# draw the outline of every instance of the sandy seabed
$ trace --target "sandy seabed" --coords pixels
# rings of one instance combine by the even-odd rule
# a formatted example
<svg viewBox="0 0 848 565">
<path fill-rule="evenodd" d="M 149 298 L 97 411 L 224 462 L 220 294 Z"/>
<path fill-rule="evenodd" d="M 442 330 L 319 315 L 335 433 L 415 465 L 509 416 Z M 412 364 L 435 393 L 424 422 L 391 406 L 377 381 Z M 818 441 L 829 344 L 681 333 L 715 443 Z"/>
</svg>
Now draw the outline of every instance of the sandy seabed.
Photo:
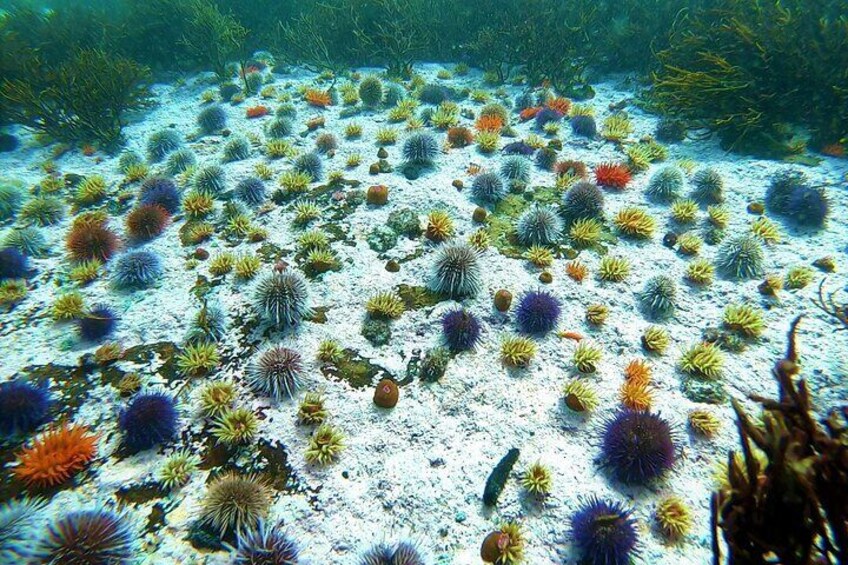
<svg viewBox="0 0 848 565">
<path fill-rule="evenodd" d="M 637 175 L 625 191 L 604 193 L 607 219 L 629 204 L 647 208 L 658 220 L 658 231 L 648 243 L 620 239 L 611 251 L 631 260 L 631 276 L 622 284 L 601 283 L 594 275 L 600 258 L 595 252 L 580 253 L 591 274 L 580 284 L 564 275 L 565 258 L 556 259 L 548 289 L 563 302 L 560 329 L 580 332 L 600 344 L 605 355 L 593 376 L 601 404 L 589 417 L 569 412 L 562 403 L 561 386 L 574 372 L 571 356 L 576 343 L 551 334 L 539 341 L 539 352 L 527 370 L 507 371 L 500 363 L 499 338 L 515 328 L 514 315 L 495 312 L 491 297 L 498 288 L 509 289 L 515 295 L 540 287 L 539 270 L 524 260 L 505 257 L 493 246 L 481 253 L 484 292 L 461 303 L 484 321 L 483 339 L 475 351 L 457 355 L 438 384 L 416 380 L 402 387 L 399 405 L 390 411 L 372 403 L 373 389 L 326 378 L 313 357 L 319 343 L 331 337 L 402 381 L 411 358 L 439 344 L 441 315 L 457 305 L 453 300 L 406 312 L 392 324 L 392 341 L 376 348 L 360 334 L 367 299 L 377 291 L 426 284 L 437 246 L 425 239 L 399 238 L 397 246 L 380 255 L 368 247 L 366 236 L 395 210 L 411 208 L 424 220 L 429 209 L 444 209 L 454 220 L 457 239 L 473 234 L 470 162 L 497 172 L 503 155 L 482 155 L 473 146 L 439 155 L 435 169 L 410 182 L 399 172 L 370 176 L 367 165 L 376 160 L 375 131 L 389 125 L 383 110 L 340 119 L 341 105 L 320 112 L 300 100 L 296 86 L 314 81 L 315 74 L 299 71 L 273 77 L 273 85 L 296 100 L 298 132 L 308 118 L 321 114 L 340 145 L 334 157 L 326 159 L 324 171 L 343 170 L 345 178 L 390 187 L 389 203 L 381 208 L 361 205 L 335 225 L 346 237 L 332 245 L 343 267 L 310 282 L 313 305 L 327 308 L 325 323 L 304 323 L 294 335 L 270 337 L 300 351 L 307 362 L 307 388 L 323 390 L 331 422 L 346 434 L 346 448 L 338 462 L 323 468 L 306 464 L 303 456 L 311 430 L 296 423 L 297 401 L 275 404 L 250 392 L 244 383 L 245 369 L 257 350 L 233 329 L 221 344 L 225 362 L 209 379 L 230 379 L 239 384 L 239 404 L 261 415 L 258 439 L 283 445 L 291 471 L 288 489 L 275 495 L 270 521 L 279 522 L 297 540 L 308 563 L 352 563 L 375 542 L 411 537 L 434 563 L 478 564 L 481 539 L 504 520 L 519 520 L 526 534 L 526 563 L 574 563 L 577 557 L 570 539 L 570 516 L 592 494 L 632 506 L 640 531 L 640 554 L 646 564 L 710 563 L 709 499 L 718 468 L 737 443 L 730 403 L 712 407 L 693 403 L 681 392 L 680 351 L 699 341 L 703 328 L 720 325 L 725 306 L 746 300 L 764 307 L 768 331 L 742 353 L 727 353 L 724 376 L 727 392 L 735 398 L 776 393 L 769 369 L 785 350 L 785 332 L 794 316 L 805 313 L 798 342 L 817 411 L 824 413 L 848 399 L 846 335 L 811 302 L 823 273 L 815 269 L 815 281 L 804 289 L 782 291 L 779 301 L 766 299 L 756 289 L 760 281 L 717 280 L 707 288 L 694 288 L 682 280 L 689 259 L 662 245 L 662 234 L 672 227 L 668 207 L 647 201 L 643 189 L 662 162 Z M 613 481 L 598 462 L 603 423 L 617 408 L 624 367 L 632 359 L 645 357 L 639 337 L 652 322 L 640 312 L 637 295 L 647 279 L 661 272 L 678 281 L 678 311 L 665 325 L 673 340 L 666 355 L 653 357 L 654 409 L 676 426 L 680 460 L 664 479 L 647 487 L 628 487 Z M 797 168 L 827 190 L 832 210 L 824 230 L 800 232 L 782 224 L 783 241 L 766 249 L 766 272 L 782 273 L 828 255 L 838 264 L 826 286 L 833 290 L 846 287 L 844 264 L 848 230 L 847 161 L 827 157 L 813 168 L 724 153 L 713 140 L 669 144 L 669 162 L 691 159 L 722 174 L 730 217 L 727 237 L 746 232 L 753 219 L 745 205 L 762 199 L 774 173 Z M 121 316 L 115 339 L 125 347 L 158 342 L 181 343 L 200 304 L 190 291 L 200 275 L 209 276 L 207 260 L 192 270 L 185 267 L 193 248 L 180 245 L 178 221 L 145 247 L 161 256 L 165 274 L 154 288 L 132 292 L 116 291 L 105 277 L 82 289 L 87 302 L 112 304 Z M 27 366 L 47 364 L 72 365 L 98 345 L 79 342 L 71 325 L 54 323 L 49 310 L 60 290 L 58 274 L 67 270 L 62 251 L 70 219 L 44 230 L 54 252 L 33 262 L 30 296 L 0 319 L 1 379 L 8 379 Z M 98 459 L 76 484 L 54 495 L 43 515 L 45 520 L 73 508 L 111 500 L 122 487 L 153 482 L 163 460 L 178 444 L 120 457 L 116 414 L 126 403 L 113 386 L 101 384 L 96 370 L 85 400 L 72 419 L 100 432 Z M 197 551 L 184 537 L 199 510 L 209 469 L 196 472 L 186 486 L 130 507 L 143 529 L 155 505 L 164 514 L 156 527 L 144 530 L 145 564 L 228 564 L 231 554 Z M 196 76 L 179 85 L 155 84 L 157 106 L 126 129 L 128 148 L 144 154 L 147 137 L 166 127 L 187 134 L 195 132 L 201 92 L 211 88 L 208 77 Z M 653 517 L 658 499 L 675 493 L 692 507 L 695 527 L 681 542 L 669 545 L 656 530 Z M 51 152 L 22 131 L 23 148 L 0 156 L 1 175 L 34 185 L 44 176 L 40 166 Z M 579 159 L 590 165 L 626 159 L 617 144 L 578 137 L 563 123 L 561 159 Z M 252 284 L 226 276 L 208 295 L 228 312 L 231 325 L 252 317 Z M 114 188 L 123 180 L 114 157 L 71 152 L 56 161 L 62 173 L 102 174 Z M 283 205 L 253 221 L 268 230 L 268 242 L 292 255 L 301 229 L 293 227 L 291 205 Z M 499 459 L 515 446 L 522 452 L 496 508 L 486 508 L 481 499 L 485 479 Z M 181 408 L 183 435 L 198 454 L 203 451 L 204 423 L 195 406 L 202 379 L 192 383 Z M 541 504 L 523 493 L 518 476 L 537 459 L 553 471 L 553 494 Z M 597 94 L 590 102 L 600 125 L 611 105 L 635 95 L 620 78 L 594 84 Z M 267 160 L 255 146 L 249 159 L 223 164 L 230 188 L 265 161 L 278 175 L 291 166 L 291 159 Z M 722 430 L 710 440 L 692 436 L 686 424 L 689 410 L 706 406 L 723 420 Z M 225 105 L 232 134 L 262 134 L 262 125 L 272 118 L 246 119 L 245 108 L 263 102 L 256 96 L 237 106 Z M 147 388 L 181 389 L 185 381 L 169 381 L 156 372 L 163 360 L 140 364 L 118 361 L 117 367 L 141 374 Z M 219 163 L 224 137 L 208 136 L 187 142 L 202 164 Z M 484 88 L 479 72 L 440 82 L 434 77 L 442 65 L 428 64 L 415 68 L 429 80 L 459 87 Z M 635 140 L 653 133 L 658 119 L 629 103 Z M 252 254 L 261 244 L 243 242 L 232 248 L 219 238 L 201 245 L 213 255 L 225 249 Z M 604 326 L 592 327 L 584 320 L 587 305 L 607 304 L 611 312 Z M 554 174 L 532 166 L 529 187 L 554 184 Z M 250 448 L 238 455 L 240 466 L 262 468 L 265 462 Z M 364 127 L 360 140 L 344 139 L 344 127 L 353 120 Z M 396 145 L 387 147 L 389 163 L 400 164 L 405 131 Z M 316 132 L 290 138 L 304 152 L 312 149 Z M 346 157 L 359 152 L 364 161 L 356 170 L 345 169 Z M 532 124 L 516 121 L 517 140 L 532 132 Z M 698 256 L 713 260 L 719 246 L 705 245 Z M 387 259 L 403 260 L 397 274 L 384 269 Z M 479 112 L 481 105 L 467 100 L 459 104 Z M 504 87 L 512 100 L 521 88 Z M 461 179 L 466 189 L 453 188 L 452 180 Z M 124 218 L 114 218 L 113 225 L 122 229 Z M 432 130 L 441 144 L 445 133 Z"/>
</svg>

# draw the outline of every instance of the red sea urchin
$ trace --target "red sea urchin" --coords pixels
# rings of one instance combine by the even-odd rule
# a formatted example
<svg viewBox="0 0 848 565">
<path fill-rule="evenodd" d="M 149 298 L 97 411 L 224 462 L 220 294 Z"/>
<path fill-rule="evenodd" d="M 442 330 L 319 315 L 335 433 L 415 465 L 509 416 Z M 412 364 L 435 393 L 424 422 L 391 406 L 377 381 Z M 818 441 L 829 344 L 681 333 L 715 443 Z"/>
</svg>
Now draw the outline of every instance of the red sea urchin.
<svg viewBox="0 0 848 565">
<path fill-rule="evenodd" d="M 105 263 L 114 255 L 119 246 L 119 239 L 116 233 L 109 228 L 105 220 L 95 213 L 78 217 L 74 222 L 66 237 L 66 246 L 72 259 L 76 261 L 97 260 Z"/>
<path fill-rule="evenodd" d="M 597 165 L 594 169 L 594 174 L 596 182 L 599 186 L 620 190 L 625 189 L 632 177 L 630 170 L 625 164 L 607 162 Z"/>
</svg>

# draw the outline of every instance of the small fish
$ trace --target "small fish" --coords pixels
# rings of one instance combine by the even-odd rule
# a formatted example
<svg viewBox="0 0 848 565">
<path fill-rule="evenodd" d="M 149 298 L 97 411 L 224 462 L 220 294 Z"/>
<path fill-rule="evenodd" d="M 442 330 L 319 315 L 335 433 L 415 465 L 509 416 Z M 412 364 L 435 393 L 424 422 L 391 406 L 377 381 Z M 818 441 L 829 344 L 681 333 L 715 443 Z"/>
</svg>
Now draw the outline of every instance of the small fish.
<svg viewBox="0 0 848 565">
<path fill-rule="evenodd" d="M 571 331 L 560 331 L 558 334 L 561 338 L 573 340 L 578 342 L 582 340 L 584 336 L 577 332 Z"/>
</svg>

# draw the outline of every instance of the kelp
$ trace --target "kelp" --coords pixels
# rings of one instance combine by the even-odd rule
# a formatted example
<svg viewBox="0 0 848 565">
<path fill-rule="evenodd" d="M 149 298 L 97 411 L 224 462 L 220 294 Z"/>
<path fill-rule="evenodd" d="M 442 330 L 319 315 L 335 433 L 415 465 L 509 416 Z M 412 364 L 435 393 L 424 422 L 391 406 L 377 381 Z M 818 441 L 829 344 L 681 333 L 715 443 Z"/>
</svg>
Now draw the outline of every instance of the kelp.
<svg viewBox="0 0 848 565">
<path fill-rule="evenodd" d="M 713 0 L 679 18 L 669 38 L 669 47 L 657 53 L 659 69 L 654 73 L 652 99 L 659 109 L 716 132 L 728 149 L 768 149 L 771 157 L 791 153 L 792 126 L 807 126 L 812 130 L 814 145 L 836 143 L 848 136 L 848 67 L 844 62 L 848 49 L 848 17 L 840 0 L 825 0 L 811 4 L 805 0 Z"/>
<path fill-rule="evenodd" d="M 106 146 L 113 146 L 120 142 L 127 112 L 147 107 L 151 100 L 149 85 L 150 74 L 147 68 L 131 60 L 94 49 L 80 49 L 70 59 L 54 68 L 48 67 L 34 51 L 22 65 L 26 71 L 22 78 L 5 79 L 0 85 L 0 95 L 6 115 L 13 121 L 44 133 L 56 140 L 71 142 L 98 142 Z"/>
<path fill-rule="evenodd" d="M 792 322 L 789 332 L 787 353 L 774 367 L 773 374 L 779 385 L 778 400 L 752 395 L 751 399 L 763 407 L 760 422 L 750 418 L 738 401 L 733 401 L 742 450 L 741 457 L 732 452 L 728 456 L 726 485 L 713 495 L 712 504 L 714 564 L 721 563 L 720 530 L 727 546 L 727 563 L 753 565 L 776 563 L 795 565 L 848 563 L 848 432 L 845 409 L 832 411 L 821 423 L 814 419 L 806 380 L 796 380 L 801 371 L 796 344 L 796 334 L 801 316 Z"/>
<path fill-rule="evenodd" d="M 207 0 L 192 0 L 186 3 L 188 11 L 188 19 L 181 41 L 200 64 L 210 66 L 221 81 L 229 80 L 231 74 L 228 65 L 232 60 L 242 56 L 244 42 L 248 32 L 232 15 L 224 13 Z"/>
</svg>

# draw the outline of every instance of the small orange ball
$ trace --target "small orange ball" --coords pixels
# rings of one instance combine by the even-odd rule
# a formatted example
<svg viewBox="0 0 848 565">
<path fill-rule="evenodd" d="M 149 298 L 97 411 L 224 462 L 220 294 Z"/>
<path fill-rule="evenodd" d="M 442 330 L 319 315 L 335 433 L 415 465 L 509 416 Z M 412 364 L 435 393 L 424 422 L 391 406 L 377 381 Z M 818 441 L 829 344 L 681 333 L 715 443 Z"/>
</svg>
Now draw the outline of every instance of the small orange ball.
<svg viewBox="0 0 848 565">
<path fill-rule="evenodd" d="M 387 378 L 380 380 L 376 387 L 373 400 L 374 404 L 382 408 L 391 408 L 395 407 L 399 399 L 399 390 L 397 384 L 392 380 Z"/>
<path fill-rule="evenodd" d="M 512 299 L 512 294 L 508 291 L 504 289 L 499 289 L 496 293 L 494 297 L 494 305 L 496 309 L 500 312 L 504 312 L 508 311 L 511 305 Z"/>
</svg>

